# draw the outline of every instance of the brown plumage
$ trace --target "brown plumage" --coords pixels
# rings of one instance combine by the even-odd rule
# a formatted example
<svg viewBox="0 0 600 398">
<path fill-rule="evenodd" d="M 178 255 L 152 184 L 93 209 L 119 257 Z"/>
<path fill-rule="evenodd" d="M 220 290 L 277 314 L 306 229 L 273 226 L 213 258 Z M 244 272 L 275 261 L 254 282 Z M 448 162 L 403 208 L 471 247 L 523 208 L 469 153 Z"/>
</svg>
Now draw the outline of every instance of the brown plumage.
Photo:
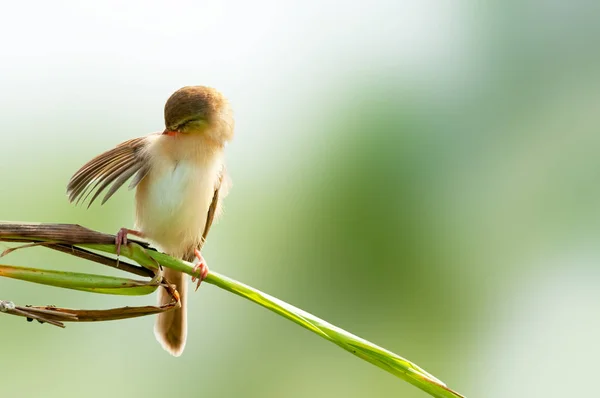
<svg viewBox="0 0 600 398">
<path fill-rule="evenodd" d="M 140 181 L 144 178 L 148 170 L 143 154 L 143 149 L 146 142 L 146 136 L 126 141 L 114 148 L 97 156 L 84 165 L 70 180 L 67 187 L 70 202 L 85 200 L 92 192 L 96 191 L 88 203 L 88 208 L 102 192 L 113 182 L 111 187 L 102 200 L 102 205 L 123 185 L 128 178 L 137 173 L 136 177 L 132 181 L 129 186 L 130 189 L 135 188 Z"/>
<path fill-rule="evenodd" d="M 68 183 L 67 192 L 70 201 L 85 201 L 90 197 L 88 207 L 106 190 L 102 203 L 106 202 L 127 180 L 133 177 L 129 187 L 136 188 L 136 229 L 168 254 L 189 261 L 196 259 L 195 249 L 200 250 L 214 220 L 218 215 L 222 199 L 226 194 L 227 182 L 223 154 L 224 144 L 233 137 L 234 121 L 227 100 L 216 90 L 201 86 L 181 88 L 169 98 L 165 106 L 165 131 L 126 141 L 114 148 L 97 156 L 76 172 Z M 154 334 L 168 352 L 176 356 L 180 355 L 185 347 L 187 324 L 186 318 L 187 296 L 187 284 L 182 273 L 165 268 L 163 276 L 171 283 L 176 285 L 182 299 L 182 308 L 158 315 Z M 170 300 L 170 296 L 161 290 L 159 294 L 159 304 Z"/>
</svg>

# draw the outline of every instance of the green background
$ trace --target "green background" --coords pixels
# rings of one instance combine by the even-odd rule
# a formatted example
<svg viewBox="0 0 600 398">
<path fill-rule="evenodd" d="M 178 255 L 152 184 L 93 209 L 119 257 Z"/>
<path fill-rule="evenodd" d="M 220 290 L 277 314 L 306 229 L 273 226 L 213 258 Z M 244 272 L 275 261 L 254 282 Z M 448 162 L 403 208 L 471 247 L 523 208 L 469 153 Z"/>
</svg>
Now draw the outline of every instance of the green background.
<svg viewBox="0 0 600 398">
<path fill-rule="evenodd" d="M 600 199 L 600 101 L 599 12 L 576 2 L 506 2 L 502 6 L 464 1 L 251 1 L 221 2 L 11 2 L 0 15 L 0 126 L 0 219 L 18 221 L 73 222 L 109 233 L 133 224 L 133 193 L 122 190 L 102 207 L 78 208 L 66 202 L 65 185 L 72 173 L 93 156 L 129 138 L 161 130 L 163 102 L 181 85 L 214 85 L 230 99 L 236 114 L 236 139 L 226 148 L 233 189 L 226 201 L 224 217 L 212 230 L 203 253 L 212 269 L 256 287 L 411 360 L 469 397 L 555 397 L 587 395 L 596 379 L 600 329 L 599 207 Z M 189 338 L 184 356 L 172 359 L 154 340 L 152 317 L 99 324 L 70 324 L 65 330 L 0 316 L 0 397 L 166 397 L 425 397 L 423 392 L 256 305 L 207 284 L 190 298 Z M 0 298 L 21 304 L 92 308 L 154 303 L 155 297 L 116 297 L 81 293 L 1 279 Z M 64 255 L 37 248 L 11 254 L 3 263 L 99 272 L 111 272 Z"/>
</svg>

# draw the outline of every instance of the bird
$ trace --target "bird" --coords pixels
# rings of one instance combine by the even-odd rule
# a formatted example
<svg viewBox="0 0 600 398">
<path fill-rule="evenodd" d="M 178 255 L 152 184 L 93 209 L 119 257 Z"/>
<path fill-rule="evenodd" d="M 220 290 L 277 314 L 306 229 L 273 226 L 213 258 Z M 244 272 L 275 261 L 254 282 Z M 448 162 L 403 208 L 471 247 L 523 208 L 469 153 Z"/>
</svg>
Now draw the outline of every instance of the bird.
<svg viewBox="0 0 600 398">
<path fill-rule="evenodd" d="M 229 101 L 216 89 L 204 86 L 186 86 L 174 92 L 167 100 L 164 107 L 164 131 L 128 140 L 97 156 L 84 165 L 72 176 L 67 185 L 67 195 L 70 202 L 83 203 L 89 198 L 88 207 L 104 192 L 102 205 L 131 177 L 129 189 L 135 189 L 135 229 L 121 228 L 116 235 L 116 251 L 118 257 L 122 245 L 127 245 L 127 234 L 145 238 L 168 255 L 187 261 L 197 261 L 195 269 L 199 285 L 208 273 L 208 265 L 200 252 L 211 226 L 221 213 L 223 199 L 227 194 L 231 183 L 225 168 L 224 147 L 234 136 L 234 117 Z M 166 268 L 162 272 L 165 280 L 176 287 L 181 299 L 181 307 L 158 315 L 154 329 L 155 337 L 166 351 L 175 356 L 180 356 L 185 348 L 187 336 L 187 280 L 181 272 Z M 165 288 L 158 291 L 158 305 L 165 305 L 172 299 Z"/>
</svg>

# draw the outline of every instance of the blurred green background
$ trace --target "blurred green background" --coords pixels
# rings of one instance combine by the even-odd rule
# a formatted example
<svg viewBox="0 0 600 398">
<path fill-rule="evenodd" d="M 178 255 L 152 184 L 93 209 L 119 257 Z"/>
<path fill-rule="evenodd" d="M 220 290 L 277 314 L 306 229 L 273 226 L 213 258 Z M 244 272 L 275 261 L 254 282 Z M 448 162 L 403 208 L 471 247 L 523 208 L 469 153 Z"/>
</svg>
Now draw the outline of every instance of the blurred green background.
<svg viewBox="0 0 600 398">
<path fill-rule="evenodd" d="M 412 360 L 468 397 L 555 397 L 587 395 L 596 376 L 600 351 L 600 249 L 597 242 L 600 229 L 600 65 L 598 12 L 582 2 L 534 1 L 491 3 L 428 0 L 355 2 L 313 1 L 236 1 L 27 2 L 4 4 L 0 17 L 0 124 L 0 219 L 18 221 L 73 222 L 110 233 L 133 224 L 133 194 L 124 190 L 102 207 L 78 208 L 66 202 L 65 182 L 86 160 L 124 140 L 163 129 L 163 102 L 181 85 L 213 85 L 229 97 L 236 113 L 236 138 L 226 150 L 233 183 L 222 220 L 213 229 L 203 252 L 213 269 L 261 289 Z M 89 397 L 122 396 L 169 397 L 425 397 L 425 393 L 254 304 L 207 285 L 191 297 L 188 347 L 181 358 L 172 358 L 153 340 L 153 317 L 96 324 L 70 324 L 66 330 L 1 316 L 0 396 Z M 86 294 L 1 279 L 0 298 L 18 303 L 93 308 L 154 303 L 155 297 L 128 298 Z M 105 272 L 103 268 L 39 248 L 10 254 L 3 263 Z"/>
</svg>

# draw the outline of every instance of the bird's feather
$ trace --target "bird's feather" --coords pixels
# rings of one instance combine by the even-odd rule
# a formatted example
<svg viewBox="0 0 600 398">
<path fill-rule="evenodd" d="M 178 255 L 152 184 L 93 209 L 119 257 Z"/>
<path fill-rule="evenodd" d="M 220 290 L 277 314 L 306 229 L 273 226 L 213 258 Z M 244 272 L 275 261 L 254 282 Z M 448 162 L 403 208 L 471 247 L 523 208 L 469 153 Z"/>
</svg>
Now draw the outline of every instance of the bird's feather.
<svg viewBox="0 0 600 398">
<path fill-rule="evenodd" d="M 148 171 L 145 159 L 144 149 L 147 144 L 147 137 L 140 137 L 123 142 L 116 147 L 97 156 L 80 168 L 73 176 L 67 186 L 67 193 L 70 202 L 77 201 L 85 201 L 90 194 L 94 193 L 89 201 L 88 208 L 106 188 L 110 186 L 102 201 L 103 205 L 130 177 L 136 174 L 128 189 L 134 188 L 144 178 Z"/>
<path fill-rule="evenodd" d="M 207 214 L 207 218 L 202 236 L 202 239 L 198 249 L 201 250 L 202 246 L 205 241 L 209 231 L 212 225 L 213 221 L 219 217 L 221 210 L 221 206 L 222 200 L 227 194 L 228 189 L 230 184 L 226 171 L 224 164 L 219 175 L 215 188 L 214 194 Z"/>
</svg>

